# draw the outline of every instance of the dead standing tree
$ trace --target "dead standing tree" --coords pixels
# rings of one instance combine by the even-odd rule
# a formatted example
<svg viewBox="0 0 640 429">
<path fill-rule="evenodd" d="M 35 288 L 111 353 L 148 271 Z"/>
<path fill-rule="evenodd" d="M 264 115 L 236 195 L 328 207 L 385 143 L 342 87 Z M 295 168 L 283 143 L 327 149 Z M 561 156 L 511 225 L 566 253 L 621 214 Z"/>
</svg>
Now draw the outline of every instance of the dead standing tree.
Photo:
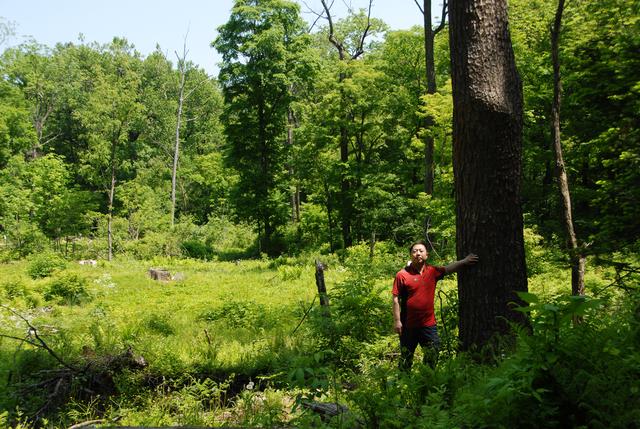
<svg viewBox="0 0 640 429">
<path fill-rule="evenodd" d="M 478 254 L 481 262 L 471 270 L 462 269 L 458 274 L 459 306 L 459 328 L 461 344 L 464 350 L 490 343 L 496 334 L 506 334 L 510 331 L 509 322 L 527 324 L 524 315 L 510 308 L 510 303 L 519 302 L 516 292 L 527 291 L 527 282 L 523 233 L 523 219 L 520 199 L 523 116 L 522 86 L 517 70 L 509 33 L 506 0 L 452 0 L 449 5 L 449 22 L 453 93 L 453 158 L 456 196 L 457 234 L 457 255 L 463 256 L 471 252 Z"/>
<path fill-rule="evenodd" d="M 551 28 L 551 49 L 553 68 L 553 79 L 554 89 L 552 107 L 552 136 L 555 159 L 555 171 L 562 203 L 564 224 L 567 234 L 567 240 L 570 254 L 572 275 L 571 280 L 573 295 L 584 295 L 584 281 L 586 258 L 578 242 L 573 222 L 571 196 L 569 188 L 568 178 L 563 158 L 560 124 L 560 113 L 562 90 L 559 54 L 559 40 L 565 0 L 559 0 L 553 24 Z"/>
<path fill-rule="evenodd" d="M 175 51 L 178 63 L 177 64 L 179 75 L 178 100 L 178 106 L 176 112 L 176 122 L 175 137 L 173 155 L 172 176 L 171 199 L 171 226 L 175 226 L 176 197 L 177 175 L 179 163 L 180 147 L 180 132 L 183 120 L 184 104 L 193 93 L 205 80 L 198 82 L 186 93 L 187 75 L 190 69 L 190 64 L 186 60 L 188 52 L 186 43 L 188 32 L 184 39 L 182 55 L 181 56 Z M 184 120 L 186 122 L 194 119 L 194 118 Z"/>
</svg>

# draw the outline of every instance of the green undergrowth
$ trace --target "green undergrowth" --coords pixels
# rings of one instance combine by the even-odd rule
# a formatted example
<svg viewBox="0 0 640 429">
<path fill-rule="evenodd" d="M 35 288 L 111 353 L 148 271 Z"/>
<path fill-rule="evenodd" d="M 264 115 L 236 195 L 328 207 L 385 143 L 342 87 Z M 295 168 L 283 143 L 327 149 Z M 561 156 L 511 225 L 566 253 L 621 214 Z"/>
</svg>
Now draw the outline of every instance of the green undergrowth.
<svg viewBox="0 0 640 429">
<path fill-rule="evenodd" d="M 144 261 L 119 259 L 92 267 L 42 256 L 39 267 L 57 266 L 44 276 L 32 276 L 34 260 L 0 264 L 0 381 L 0 427 L 66 427 L 89 419 L 122 426 L 381 427 L 632 427 L 640 407 L 640 299 L 637 292 L 638 275 L 621 269 L 635 264 L 629 256 L 626 265 L 610 266 L 589 261 L 586 281 L 588 297 L 569 298 L 570 273 L 560 256 L 544 253 L 535 241 L 528 253 L 534 259 L 524 311 L 530 316 L 532 331 L 518 330 L 516 345 L 479 354 L 457 353 L 457 299 L 455 275 L 439 283 L 435 309 L 442 343 L 439 363 L 435 370 L 416 363 L 410 375 L 397 372 L 398 338 L 391 332 L 390 289 L 394 272 L 406 262 L 406 250 L 378 242 L 371 256 L 369 245 L 359 245 L 340 255 L 317 255 L 214 262 L 160 258 Z M 327 421 L 306 408 L 311 401 L 343 404 L 349 410 Z M 315 282 L 316 261 L 324 262 L 330 309 L 320 308 Z M 149 268 L 167 269 L 174 279 L 166 281 L 151 280 Z"/>
</svg>

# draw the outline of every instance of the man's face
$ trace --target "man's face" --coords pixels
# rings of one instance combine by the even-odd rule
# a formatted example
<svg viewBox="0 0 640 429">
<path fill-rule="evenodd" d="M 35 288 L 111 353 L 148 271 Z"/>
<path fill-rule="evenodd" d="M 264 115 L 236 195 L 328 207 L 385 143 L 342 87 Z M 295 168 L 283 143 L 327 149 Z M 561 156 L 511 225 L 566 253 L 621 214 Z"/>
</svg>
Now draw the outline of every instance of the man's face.
<svg viewBox="0 0 640 429">
<path fill-rule="evenodd" d="M 415 244 L 411 250 L 411 259 L 413 263 L 417 264 L 421 264 L 425 262 L 428 256 L 428 253 L 425 246 L 421 244 Z"/>
</svg>

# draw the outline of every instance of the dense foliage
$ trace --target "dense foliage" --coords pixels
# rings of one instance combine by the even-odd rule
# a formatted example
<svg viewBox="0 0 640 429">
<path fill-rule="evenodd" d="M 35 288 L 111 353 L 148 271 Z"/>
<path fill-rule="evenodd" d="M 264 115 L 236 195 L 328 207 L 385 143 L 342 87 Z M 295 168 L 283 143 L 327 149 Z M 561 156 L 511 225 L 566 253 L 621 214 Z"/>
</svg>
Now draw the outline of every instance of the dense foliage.
<svg viewBox="0 0 640 429">
<path fill-rule="evenodd" d="M 391 31 L 375 20 L 368 23 L 364 11 L 344 18 L 334 17 L 334 30 L 347 51 L 357 49 L 360 35 L 366 35 L 359 58 L 343 62 L 327 38 L 327 29 L 305 36 L 298 6 L 287 1 L 259 2 L 241 1 L 213 45 L 224 55 L 219 82 L 191 63 L 187 70 L 177 181 L 178 239 L 168 220 L 171 167 L 179 91 L 179 70 L 159 51 L 143 59 L 126 40 L 118 39 L 107 45 L 69 43 L 50 48 L 31 43 L 4 51 L 0 87 L 0 224 L 5 258 L 19 257 L 49 246 L 80 256 L 105 256 L 110 229 L 115 253 L 146 257 L 150 254 L 177 255 L 197 242 L 209 250 L 195 253 L 211 258 L 219 255 L 205 225 L 225 220 L 237 225 L 247 221 L 257 237 L 252 251 L 280 254 L 321 247 L 332 252 L 344 246 L 344 217 L 348 215 L 352 242 L 375 239 L 402 242 L 429 231 L 444 253 L 452 254 L 451 94 L 447 80 L 449 62 L 446 32 L 437 35 L 435 49 L 438 94 L 426 95 L 422 29 Z M 617 250 L 637 250 L 638 152 L 638 2 L 613 0 L 606 2 L 573 2 L 567 7 L 561 42 L 562 77 L 565 91 L 562 128 L 578 235 L 596 255 Z M 553 1 L 510 2 L 514 49 L 524 84 L 525 112 L 524 206 L 527 224 L 561 245 L 564 235 L 554 178 L 550 137 L 551 69 L 548 28 L 554 12 Z M 434 138 L 434 193 L 424 195 L 425 133 Z M 433 126 L 423 129 L 425 114 L 432 118 Z M 346 155 L 342 153 L 342 139 L 347 139 Z"/>
<path fill-rule="evenodd" d="M 42 425 L 56 427 L 94 419 L 118 425 L 218 425 L 323 427 L 632 427 L 640 421 L 639 218 L 640 184 L 640 0 L 571 1 L 567 5 L 560 42 L 563 87 L 562 136 L 580 244 L 589 254 L 585 297 L 570 297 L 562 213 L 555 180 L 550 125 L 552 87 L 549 28 L 557 5 L 549 0 L 510 0 L 510 27 L 525 99 L 523 208 L 530 294 L 521 295 L 532 330 L 517 330 L 516 342 L 467 354 L 457 352 L 457 293 L 452 278 L 440 283 L 436 304 L 443 347 L 436 370 L 418 365 L 410 377 L 397 372 L 396 338 L 390 331 L 389 279 L 406 261 L 406 250 L 397 246 L 427 236 L 436 264 L 455 258 L 454 180 L 451 158 L 452 106 L 447 33 L 439 32 L 434 46 L 438 92 L 426 95 L 423 28 L 392 31 L 362 10 L 333 20 L 333 35 L 348 50 L 363 49 L 351 59 L 340 58 L 326 25 L 307 35 L 298 5 L 286 0 L 239 0 L 213 44 L 224 57 L 219 77 L 212 77 L 186 59 L 175 65 L 159 50 L 145 57 L 123 38 L 104 45 L 80 42 L 46 47 L 33 42 L 3 50 L 0 62 L 0 427 Z M 326 263 L 331 310 L 317 308 L 313 281 L 314 259 Z M 306 410 L 309 401 L 340 402 L 350 410 L 326 421 Z M 433 141 L 433 194 L 424 193 L 427 170 L 425 141 Z M 165 266 L 175 277 L 160 285 L 145 276 L 149 266 Z M 180 136 L 174 223 L 171 196 L 175 137 Z M 0 19 L 0 44 L 12 33 Z"/>
</svg>

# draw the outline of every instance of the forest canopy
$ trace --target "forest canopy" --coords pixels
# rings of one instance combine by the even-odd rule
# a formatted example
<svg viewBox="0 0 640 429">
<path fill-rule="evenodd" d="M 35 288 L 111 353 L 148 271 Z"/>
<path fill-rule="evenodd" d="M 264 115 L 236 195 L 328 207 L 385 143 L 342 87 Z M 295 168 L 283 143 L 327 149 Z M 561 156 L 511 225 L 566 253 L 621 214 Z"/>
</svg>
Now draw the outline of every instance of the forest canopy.
<svg viewBox="0 0 640 429">
<path fill-rule="evenodd" d="M 89 257 L 107 256 L 109 236 L 115 253 L 147 258 L 154 254 L 216 257 L 228 246 L 255 254 L 293 254 L 309 248 L 330 251 L 373 238 L 400 243 L 424 234 L 427 228 L 443 254 L 453 254 L 453 182 L 451 158 L 451 100 L 447 33 L 441 32 L 435 39 L 434 53 L 437 91 L 427 95 L 423 29 L 389 30 L 381 22 L 371 21 L 366 37 L 358 39 L 367 24 L 366 10 L 333 20 L 335 35 L 349 55 L 342 57 L 329 40 L 327 25 L 308 35 L 297 6 L 284 2 L 242 3 L 213 44 L 224 56 L 220 77 L 211 77 L 192 62 L 179 67 L 158 51 L 143 58 L 125 39 L 115 39 L 107 45 L 65 43 L 50 48 L 33 42 L 3 51 L 0 96 L 0 162 L 2 181 L 0 216 L 4 254 L 21 257 L 49 246 L 70 248 Z M 615 251 L 636 250 L 640 228 L 638 214 L 638 23 L 636 2 L 574 2 L 567 5 L 560 47 L 564 90 L 562 125 L 566 164 L 574 201 L 576 229 L 592 254 L 605 255 Z M 510 2 L 511 33 L 524 91 L 523 198 L 526 225 L 560 247 L 565 239 L 554 180 L 549 121 L 552 92 L 549 26 L 555 9 L 552 2 Z M 182 72 L 186 99 L 182 101 L 175 203 L 169 199 Z M 223 238 L 213 231 L 223 223 L 235 231 Z M 265 105 L 256 117 L 242 106 Z M 177 229 L 171 227 L 171 205 L 175 204 Z M 424 161 L 428 141 L 433 145 L 431 160 Z"/>
</svg>

